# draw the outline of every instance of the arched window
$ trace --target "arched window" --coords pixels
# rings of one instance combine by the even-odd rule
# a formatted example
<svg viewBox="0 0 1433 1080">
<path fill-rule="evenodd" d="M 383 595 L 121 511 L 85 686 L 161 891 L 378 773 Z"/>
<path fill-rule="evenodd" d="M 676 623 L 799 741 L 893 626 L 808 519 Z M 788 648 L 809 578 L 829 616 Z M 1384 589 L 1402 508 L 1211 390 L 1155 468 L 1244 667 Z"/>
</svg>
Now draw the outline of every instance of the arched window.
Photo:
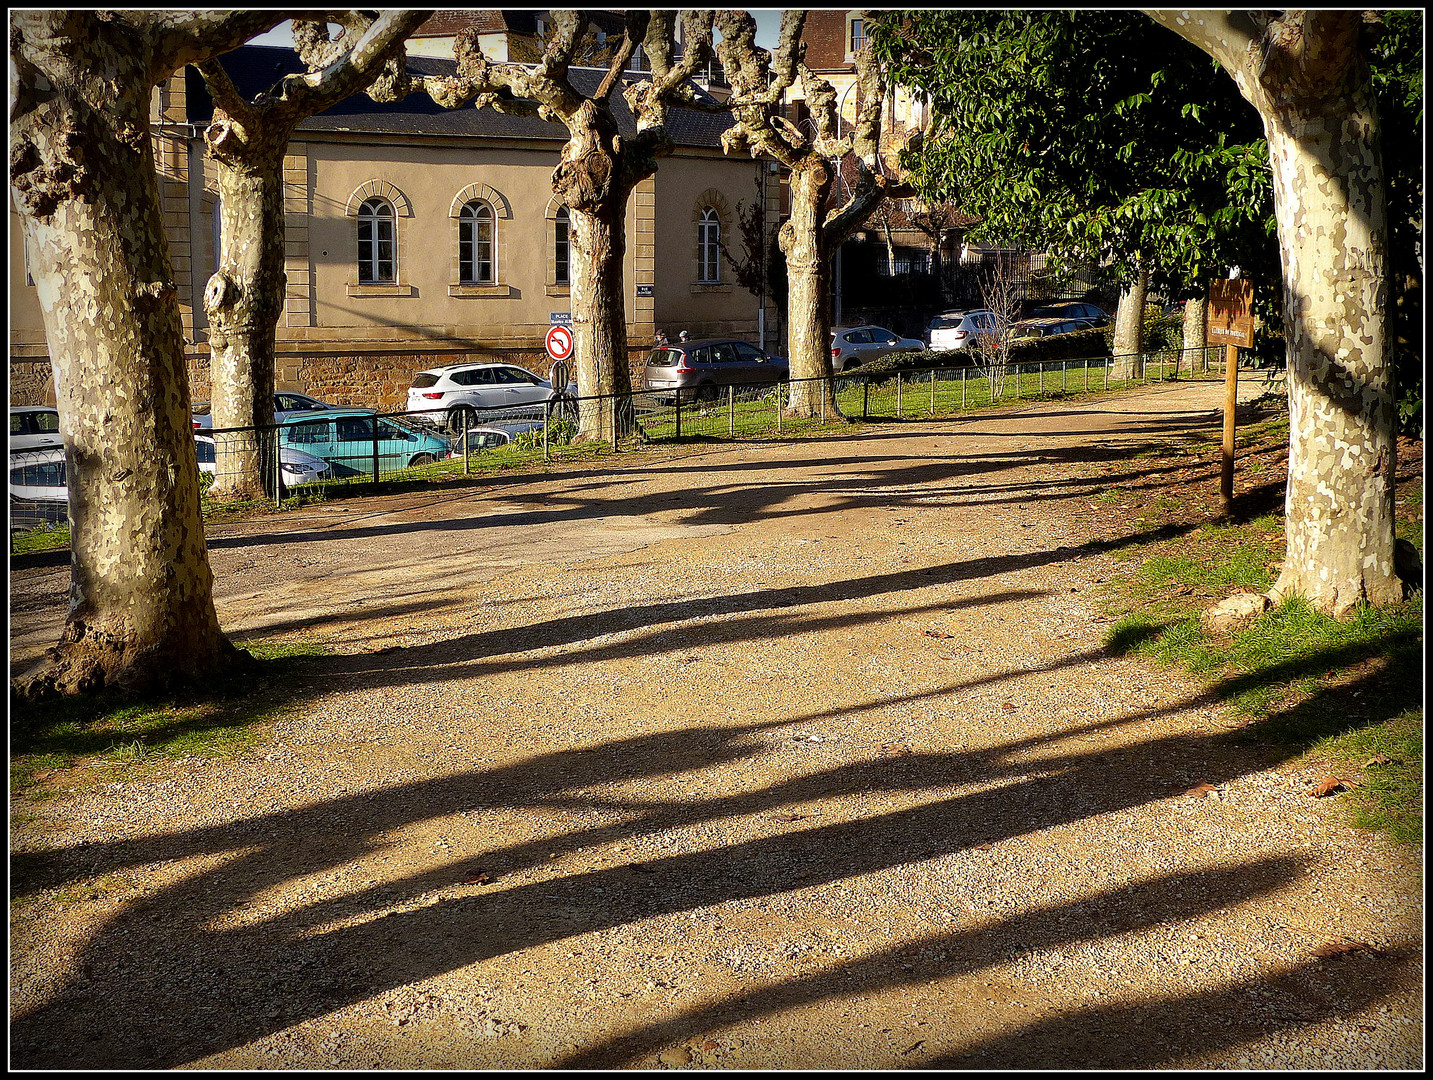
<svg viewBox="0 0 1433 1080">
<path fill-rule="evenodd" d="M 491 284 L 495 282 L 495 243 L 494 214 L 491 206 L 482 201 L 471 201 L 462 207 L 459 217 L 459 282 L 466 285 Z"/>
<path fill-rule="evenodd" d="M 698 225 L 698 243 L 699 281 L 703 283 L 716 283 L 720 281 L 720 255 L 721 225 L 717 210 L 713 207 L 709 207 L 704 210 Z"/>
<path fill-rule="evenodd" d="M 392 283 L 396 281 L 395 260 L 395 214 L 391 204 L 382 198 L 371 198 L 362 203 L 357 213 L 358 233 L 358 280 L 360 284 Z"/>
<path fill-rule="evenodd" d="M 569 209 L 564 206 L 557 211 L 554 220 L 554 284 L 564 286 L 571 284 L 570 258 L 571 223 Z"/>
</svg>

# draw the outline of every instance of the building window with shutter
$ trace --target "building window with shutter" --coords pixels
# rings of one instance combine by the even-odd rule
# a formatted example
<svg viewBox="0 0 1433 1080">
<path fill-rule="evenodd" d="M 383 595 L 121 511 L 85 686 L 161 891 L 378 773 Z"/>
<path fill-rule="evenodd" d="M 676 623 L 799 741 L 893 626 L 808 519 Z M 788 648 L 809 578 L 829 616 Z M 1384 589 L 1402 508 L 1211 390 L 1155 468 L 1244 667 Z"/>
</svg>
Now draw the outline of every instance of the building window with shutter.
<svg viewBox="0 0 1433 1080">
<path fill-rule="evenodd" d="M 554 254 L 554 284 L 560 286 L 569 286 L 571 282 L 570 264 L 571 246 L 570 248 L 571 226 L 569 210 L 564 206 L 558 210 L 553 222 Z"/>
</svg>

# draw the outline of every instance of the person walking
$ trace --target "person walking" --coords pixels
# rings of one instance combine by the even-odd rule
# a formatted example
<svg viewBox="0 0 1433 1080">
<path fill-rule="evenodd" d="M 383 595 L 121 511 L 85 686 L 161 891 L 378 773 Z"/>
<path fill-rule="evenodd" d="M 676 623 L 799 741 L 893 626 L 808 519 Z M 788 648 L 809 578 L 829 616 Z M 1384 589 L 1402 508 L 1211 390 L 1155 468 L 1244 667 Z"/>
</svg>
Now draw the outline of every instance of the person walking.
<svg viewBox="0 0 1433 1080">
<path fill-rule="evenodd" d="M 679 341 L 684 343 L 688 341 L 688 333 L 685 329 L 679 332 Z"/>
<path fill-rule="evenodd" d="M 664 330 L 658 329 L 656 333 L 655 344 L 658 347 L 666 347 L 669 343 Z"/>
</svg>

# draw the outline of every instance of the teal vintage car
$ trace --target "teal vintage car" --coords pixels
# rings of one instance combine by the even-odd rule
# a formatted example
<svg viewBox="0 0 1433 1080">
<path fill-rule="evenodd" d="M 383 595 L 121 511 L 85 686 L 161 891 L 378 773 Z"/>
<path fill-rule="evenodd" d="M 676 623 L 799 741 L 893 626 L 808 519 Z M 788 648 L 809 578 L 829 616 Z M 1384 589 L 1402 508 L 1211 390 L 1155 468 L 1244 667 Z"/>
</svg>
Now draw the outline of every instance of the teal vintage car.
<svg viewBox="0 0 1433 1080">
<path fill-rule="evenodd" d="M 376 448 L 379 474 L 428 464 L 446 457 L 451 448 L 448 440 L 413 423 L 391 417 L 380 417 L 372 410 L 349 408 L 333 408 L 328 410 L 293 413 L 280 426 L 280 446 L 297 449 L 322 458 L 332 465 L 336 476 L 372 475 Z"/>
</svg>

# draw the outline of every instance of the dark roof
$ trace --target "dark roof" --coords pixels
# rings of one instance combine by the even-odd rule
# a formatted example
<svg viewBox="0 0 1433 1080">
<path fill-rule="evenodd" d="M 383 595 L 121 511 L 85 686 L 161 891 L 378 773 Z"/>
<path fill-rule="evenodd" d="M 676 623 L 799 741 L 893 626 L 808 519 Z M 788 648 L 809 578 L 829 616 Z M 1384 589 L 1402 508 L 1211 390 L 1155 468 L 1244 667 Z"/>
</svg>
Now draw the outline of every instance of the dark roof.
<svg viewBox="0 0 1433 1080">
<path fill-rule="evenodd" d="M 530 117 L 504 115 L 488 108 L 478 109 L 470 105 L 452 111 L 438 106 L 424 93 L 413 93 L 398 103 L 380 104 L 361 94 L 349 97 L 323 113 L 300 122 L 298 131 L 343 131 L 413 135 L 466 136 L 506 139 L 541 139 L 565 142 L 568 134 L 561 124 Z M 222 55 L 219 60 L 242 95 L 251 100 L 285 75 L 303 72 L 303 63 L 293 49 L 247 45 Z M 670 110 L 668 129 L 677 146 L 721 148 L 721 134 L 734 122 L 729 111 L 711 112 L 679 107 Z M 188 116 L 191 123 L 208 124 L 214 107 L 202 77 L 191 66 L 186 73 Z M 455 73 L 456 61 L 419 56 L 408 58 L 407 67 L 414 74 L 443 76 Z M 572 68 L 568 77 L 578 93 L 594 94 L 605 72 L 589 68 Z M 636 132 L 635 121 L 619 90 L 609 98 L 621 135 L 631 138 Z M 632 74 L 627 79 L 640 79 L 648 76 Z"/>
</svg>

